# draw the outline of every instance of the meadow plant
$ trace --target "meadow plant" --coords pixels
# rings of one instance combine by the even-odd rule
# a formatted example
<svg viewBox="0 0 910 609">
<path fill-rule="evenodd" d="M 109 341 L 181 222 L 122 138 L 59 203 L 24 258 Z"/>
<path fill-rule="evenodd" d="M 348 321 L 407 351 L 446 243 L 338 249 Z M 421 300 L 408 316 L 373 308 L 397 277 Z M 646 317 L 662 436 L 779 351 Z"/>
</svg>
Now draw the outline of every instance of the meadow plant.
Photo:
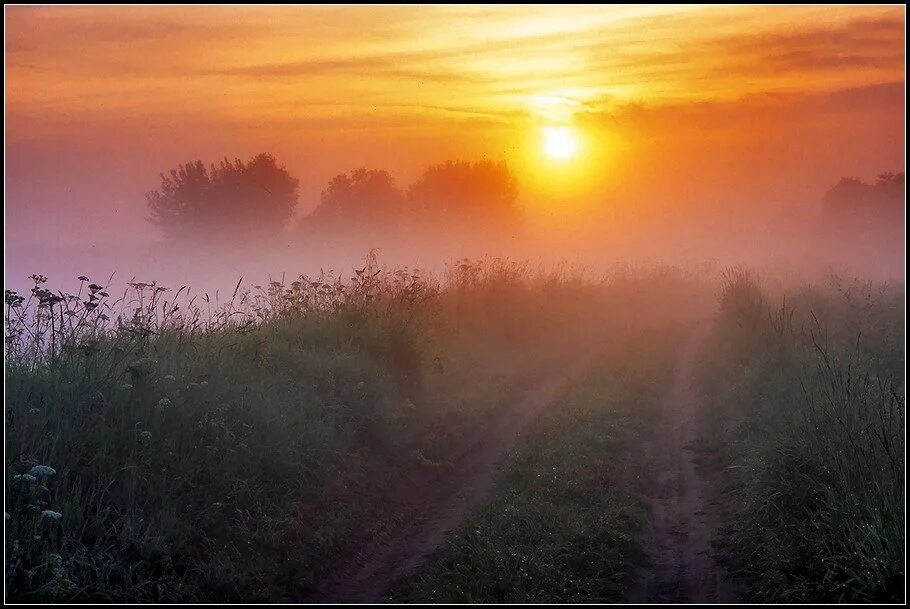
<svg viewBox="0 0 910 609">
<path fill-rule="evenodd" d="M 710 434 L 723 439 L 734 487 L 736 521 L 728 549 L 738 558 L 741 572 L 751 579 L 757 599 L 773 601 L 864 601 L 900 599 L 903 585 L 905 496 L 903 354 L 899 344 L 904 329 L 899 307 L 903 287 L 854 283 L 851 290 L 837 277 L 824 286 L 808 286 L 792 294 L 778 306 L 770 305 L 755 276 L 741 268 L 726 272 L 715 333 L 705 352 L 704 382 L 713 407 Z"/>
<path fill-rule="evenodd" d="M 374 254 L 346 277 L 328 272 L 247 287 L 239 280 L 227 300 L 183 286 L 174 291 L 154 282 L 130 281 L 121 296 L 83 275 L 77 294 L 50 291 L 46 278 L 35 274 L 30 295 L 6 292 L 6 583 L 8 600 L 101 601 L 264 600 L 305 593 L 331 558 L 343 550 L 357 526 L 410 470 L 440 465 L 544 370 L 575 355 L 580 347 L 609 334 L 609 324 L 658 300 L 643 275 L 634 296 L 616 292 L 627 288 L 565 268 L 540 271 L 528 264 L 499 260 L 459 261 L 438 277 L 421 270 L 383 268 Z"/>
</svg>

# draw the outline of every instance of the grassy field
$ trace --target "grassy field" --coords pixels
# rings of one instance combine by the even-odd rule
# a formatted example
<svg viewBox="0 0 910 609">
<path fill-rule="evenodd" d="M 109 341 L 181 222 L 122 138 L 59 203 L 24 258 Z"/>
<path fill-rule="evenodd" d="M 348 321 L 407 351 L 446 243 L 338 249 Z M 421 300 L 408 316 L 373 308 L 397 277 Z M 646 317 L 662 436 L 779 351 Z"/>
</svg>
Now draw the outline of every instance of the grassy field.
<svg viewBox="0 0 910 609">
<path fill-rule="evenodd" d="M 299 598 L 317 581 L 328 559 L 342 551 L 353 532 L 404 475 L 445 462 L 451 451 L 544 371 L 560 363 L 578 348 L 626 322 L 617 315 L 633 301 L 645 316 L 657 290 L 686 291 L 688 284 L 677 271 L 653 271 L 646 280 L 625 272 L 595 282 L 563 270 L 539 273 L 521 264 L 493 260 L 457 263 L 440 277 L 404 270 L 387 270 L 371 260 L 348 279 L 324 276 L 236 291 L 230 303 L 214 303 L 208 296 L 136 283 L 118 300 L 85 278 L 77 295 L 51 292 L 37 275 L 31 295 L 6 294 L 6 579 L 8 600 L 182 601 Z"/>
<path fill-rule="evenodd" d="M 729 273 L 721 297 L 718 323 L 704 354 L 702 383 L 710 399 L 704 420 L 706 437 L 718 441 L 728 461 L 735 519 L 725 546 L 738 570 L 750 582 L 752 598 L 762 601 L 895 601 L 903 599 L 905 548 L 904 434 L 905 430 L 903 286 L 882 285 L 832 278 L 824 284 L 786 290 L 762 288 L 754 275 L 740 269 Z"/>
<path fill-rule="evenodd" d="M 649 516 L 635 487 L 643 441 L 653 431 L 655 410 L 671 379 L 672 355 L 685 327 L 717 308 L 713 330 L 698 359 L 703 435 L 723 457 L 732 517 L 722 543 L 725 559 L 749 585 L 749 598 L 763 601 L 899 600 L 904 576 L 904 288 L 832 279 L 823 285 L 782 287 L 741 270 L 728 271 L 716 303 L 717 283 L 673 268 L 627 269 L 596 278 L 565 269 L 539 271 L 529 265 L 498 260 L 460 261 L 439 274 L 385 268 L 372 258 L 345 278 L 323 275 L 236 289 L 229 302 L 136 282 L 118 299 L 85 277 L 77 294 L 52 293 L 39 275 L 30 294 L 6 293 L 5 598 L 14 601 L 271 601 L 305 599 L 336 559 L 347 554 L 363 524 L 381 513 L 397 483 L 447 465 L 536 382 L 594 347 L 603 354 L 520 436 L 488 498 L 417 572 L 394 588 L 392 598 L 413 601 L 618 601 L 627 597 L 630 574 L 643 559 L 638 534 Z"/>
<path fill-rule="evenodd" d="M 459 527 L 441 550 L 409 581 L 402 583 L 391 599 L 413 602 L 612 602 L 624 600 L 633 569 L 644 560 L 637 536 L 648 514 L 636 488 L 642 438 L 648 434 L 667 385 L 681 328 L 677 324 L 660 327 L 628 327 L 614 336 L 604 354 L 587 373 L 573 382 L 520 440 L 499 477 L 489 501 Z"/>
</svg>

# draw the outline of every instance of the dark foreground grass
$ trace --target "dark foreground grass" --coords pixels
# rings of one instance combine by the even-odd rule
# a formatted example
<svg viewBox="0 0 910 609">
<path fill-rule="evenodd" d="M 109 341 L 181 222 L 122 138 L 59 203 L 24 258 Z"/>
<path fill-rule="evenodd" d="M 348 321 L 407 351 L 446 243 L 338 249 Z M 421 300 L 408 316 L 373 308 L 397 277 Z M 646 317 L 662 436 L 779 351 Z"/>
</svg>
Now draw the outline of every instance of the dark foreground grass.
<svg viewBox="0 0 910 609">
<path fill-rule="evenodd" d="M 904 595 L 905 527 L 905 407 L 903 286 L 884 286 L 833 279 L 828 285 L 808 287 L 790 293 L 788 299 L 767 297 L 752 275 L 742 270 L 731 272 L 721 296 L 720 312 L 714 334 L 706 345 L 701 377 L 711 404 L 705 422 L 705 435 L 718 442 L 728 460 L 735 517 L 726 545 L 733 566 L 751 582 L 751 596 L 758 601 L 901 601 Z"/>
<path fill-rule="evenodd" d="M 636 537 L 646 517 L 646 508 L 636 492 L 636 472 L 643 436 L 651 427 L 669 378 L 679 332 L 676 326 L 645 330 L 638 326 L 617 330 L 604 354 L 586 374 L 573 382 L 520 439 L 496 483 L 489 502 L 469 517 L 409 581 L 401 583 L 391 598 L 411 602 L 574 602 L 619 601 L 624 599 L 633 568 L 644 559 Z"/>
<path fill-rule="evenodd" d="M 567 359 L 574 350 L 626 320 L 619 314 L 630 309 L 646 317 L 668 312 L 664 302 L 692 290 L 692 281 L 671 270 L 590 281 L 567 272 L 537 273 L 525 265 L 499 261 L 457 263 L 442 278 L 404 270 L 387 270 L 371 261 L 348 278 L 302 277 L 289 284 L 274 282 L 257 291 L 238 289 L 227 304 L 136 282 L 118 303 L 103 287 L 85 281 L 79 295 L 54 293 L 38 275 L 31 295 L 6 294 L 5 598 L 15 601 L 265 601 L 302 599 L 371 511 L 381 506 L 389 489 L 414 469 L 436 467 L 538 375 Z"/>
</svg>

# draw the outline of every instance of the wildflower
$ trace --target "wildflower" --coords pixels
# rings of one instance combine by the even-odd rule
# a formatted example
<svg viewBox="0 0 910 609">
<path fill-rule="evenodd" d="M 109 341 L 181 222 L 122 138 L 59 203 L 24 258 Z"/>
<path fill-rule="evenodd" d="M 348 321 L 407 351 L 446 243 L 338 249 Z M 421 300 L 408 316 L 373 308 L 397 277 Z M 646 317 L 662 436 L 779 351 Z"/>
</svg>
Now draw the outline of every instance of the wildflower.
<svg viewBox="0 0 910 609">
<path fill-rule="evenodd" d="M 166 398 L 161 398 L 158 402 L 156 407 L 157 409 L 162 411 L 169 407 L 171 403 L 170 399 L 165 397 Z"/>
<path fill-rule="evenodd" d="M 28 414 L 38 414 L 40 413 L 40 409 L 36 408 L 31 408 L 28 412 Z"/>
<path fill-rule="evenodd" d="M 62 516 L 62 514 L 58 512 L 51 510 L 44 510 L 40 513 L 43 518 L 47 518 L 55 520 L 59 520 Z"/>
<path fill-rule="evenodd" d="M 85 281 L 89 281 L 89 279 L 87 276 L 83 275 L 81 277 L 80 275 L 77 279 L 84 282 Z"/>
<path fill-rule="evenodd" d="M 32 476 L 39 477 L 48 477 L 56 475 L 56 470 L 49 466 L 43 465 L 37 465 L 32 468 L 29 472 Z"/>
<path fill-rule="evenodd" d="M 200 381 L 198 385 L 199 387 L 203 387 L 203 388 L 208 386 L 208 381 Z"/>
<path fill-rule="evenodd" d="M 48 562 L 53 566 L 59 568 L 62 564 L 63 560 L 61 555 L 54 553 L 48 554 Z"/>
<path fill-rule="evenodd" d="M 150 441 L 152 437 L 152 436 L 151 432 L 147 431 L 142 431 L 140 434 L 140 439 L 144 441 Z"/>
<path fill-rule="evenodd" d="M 173 375 L 169 374 L 162 377 L 166 380 L 171 381 L 175 381 L 176 379 L 177 378 Z"/>
<path fill-rule="evenodd" d="M 125 390 L 129 390 L 133 388 L 133 385 L 129 383 L 125 383 L 121 385 L 121 388 Z"/>
<path fill-rule="evenodd" d="M 33 483 L 37 480 L 35 476 L 30 474 L 21 474 L 14 476 L 14 479 L 29 483 Z"/>
<path fill-rule="evenodd" d="M 7 304 L 11 307 L 16 308 L 20 306 L 24 301 L 24 297 L 20 296 L 17 292 L 10 290 L 5 290 L 5 300 Z"/>
</svg>

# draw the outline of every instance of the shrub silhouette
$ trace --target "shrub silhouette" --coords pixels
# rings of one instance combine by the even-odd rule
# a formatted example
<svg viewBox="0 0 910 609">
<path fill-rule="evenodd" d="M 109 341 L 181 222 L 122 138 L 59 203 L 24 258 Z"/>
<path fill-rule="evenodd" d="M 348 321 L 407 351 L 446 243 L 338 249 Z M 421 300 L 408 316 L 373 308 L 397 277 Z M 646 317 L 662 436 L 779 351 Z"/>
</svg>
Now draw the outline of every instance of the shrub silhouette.
<svg viewBox="0 0 910 609">
<path fill-rule="evenodd" d="M 459 234 L 476 234 L 514 226 L 518 214 L 515 203 L 517 195 L 516 180 L 505 163 L 448 161 L 427 168 L 405 192 L 398 188 L 392 175 L 384 170 L 360 168 L 334 177 L 322 192 L 319 206 L 300 223 L 303 231 L 329 231 L 334 238 L 343 235 L 361 238 L 368 236 L 374 239 L 397 240 L 404 236 L 400 231 L 405 229 L 408 239 L 418 239 L 422 229 L 445 226 L 448 236 L 454 238 Z M 381 229 L 371 233 L 371 229 Z"/>
<path fill-rule="evenodd" d="M 491 227 L 510 224 L 517 218 L 516 201 L 518 190 L 515 178 L 504 161 L 496 163 L 484 160 L 477 162 L 452 161 L 428 167 L 417 181 L 409 187 L 407 195 L 410 207 L 418 216 L 434 220 L 443 220 L 460 225 L 477 225 Z"/>
<path fill-rule="evenodd" d="M 875 184 L 869 184 L 854 178 L 843 178 L 833 187 L 827 191 L 823 198 L 824 211 L 829 220 L 837 224 L 861 222 L 862 223 L 874 222 L 877 218 L 889 222 L 895 221 L 895 215 L 899 219 L 904 210 L 905 174 L 886 172 L 879 175 Z"/>
<path fill-rule="evenodd" d="M 160 188 L 145 195 L 151 213 L 151 221 L 162 228 L 167 236 L 174 238 L 195 237 L 207 235 L 266 232 L 280 230 L 289 219 L 297 201 L 298 183 L 272 155 L 263 152 L 244 164 L 239 158 L 232 162 L 226 159 L 208 169 L 199 160 L 180 165 L 166 174 L 161 174 Z"/>
<path fill-rule="evenodd" d="M 404 211 L 404 195 L 396 185 L 394 177 L 385 170 L 359 168 L 348 173 L 336 175 L 321 194 L 320 204 L 307 218 L 304 223 L 304 227 L 326 229 L 342 229 L 375 226 L 387 226 L 399 222 Z"/>
</svg>

